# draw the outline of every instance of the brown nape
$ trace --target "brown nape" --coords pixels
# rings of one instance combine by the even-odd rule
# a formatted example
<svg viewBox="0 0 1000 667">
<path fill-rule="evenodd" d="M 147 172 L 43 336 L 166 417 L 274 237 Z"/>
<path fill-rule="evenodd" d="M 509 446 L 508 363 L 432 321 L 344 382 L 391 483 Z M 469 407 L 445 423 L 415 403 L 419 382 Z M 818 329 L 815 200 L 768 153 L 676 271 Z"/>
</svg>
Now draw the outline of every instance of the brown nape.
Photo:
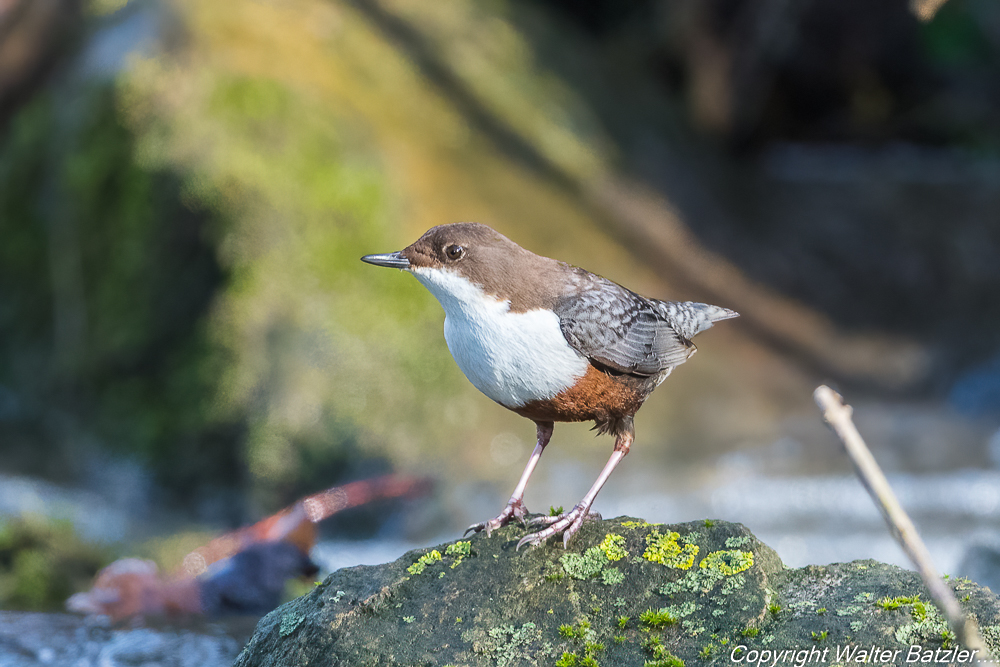
<svg viewBox="0 0 1000 667">
<path fill-rule="evenodd" d="M 573 386 L 550 399 L 533 401 L 519 408 L 511 408 L 514 412 L 537 422 L 552 421 L 566 422 L 595 421 L 598 433 L 609 433 L 616 436 L 633 431 L 632 418 L 656 384 L 648 378 L 642 378 L 606 372 L 590 365 L 584 376 Z"/>
</svg>

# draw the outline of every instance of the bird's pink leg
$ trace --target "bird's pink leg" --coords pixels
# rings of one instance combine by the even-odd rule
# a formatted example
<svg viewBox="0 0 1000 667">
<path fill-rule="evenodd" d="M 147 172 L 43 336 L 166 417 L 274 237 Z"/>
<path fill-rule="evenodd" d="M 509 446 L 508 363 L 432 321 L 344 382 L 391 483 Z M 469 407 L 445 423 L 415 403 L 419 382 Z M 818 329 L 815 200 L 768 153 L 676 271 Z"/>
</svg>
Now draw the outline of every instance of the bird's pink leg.
<svg viewBox="0 0 1000 667">
<path fill-rule="evenodd" d="M 523 497 L 527 483 L 529 479 L 553 433 L 553 422 L 536 422 L 537 432 L 537 443 L 514 491 L 504 510 L 496 517 L 487 521 L 471 525 L 465 532 L 467 535 L 470 531 L 479 532 L 485 530 L 488 537 L 493 530 L 505 525 L 516 519 L 524 525 L 527 511 L 523 503 Z"/>
<path fill-rule="evenodd" d="M 526 544 L 534 546 L 541 544 L 551 536 L 562 533 L 564 549 L 568 544 L 569 540 L 576 534 L 585 519 L 592 514 L 590 510 L 597 495 L 619 462 L 627 455 L 634 436 L 630 430 L 619 435 L 616 440 L 615 449 L 604 468 L 591 488 L 585 496 L 570 512 L 554 517 L 540 517 L 531 523 L 537 523 L 550 524 L 546 528 L 524 537 L 518 542 L 517 549 Z"/>
</svg>

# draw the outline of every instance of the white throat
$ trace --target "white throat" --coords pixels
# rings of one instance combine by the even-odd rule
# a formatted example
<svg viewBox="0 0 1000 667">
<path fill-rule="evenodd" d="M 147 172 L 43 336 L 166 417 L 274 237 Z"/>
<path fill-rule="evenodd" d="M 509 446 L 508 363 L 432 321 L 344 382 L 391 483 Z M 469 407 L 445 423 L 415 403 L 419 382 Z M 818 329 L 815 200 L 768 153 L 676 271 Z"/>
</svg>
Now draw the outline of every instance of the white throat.
<svg viewBox="0 0 1000 667">
<path fill-rule="evenodd" d="M 509 301 L 502 301 L 485 293 L 480 287 L 449 269 L 414 267 L 410 271 L 440 302 L 446 313 L 444 333 L 449 350 L 460 368 L 473 385 L 490 398 L 508 408 L 520 407 L 531 401 L 549 399 L 573 385 L 586 372 L 589 362 L 569 345 L 561 331 L 558 318 L 552 311 L 541 309 L 511 314 Z"/>
</svg>

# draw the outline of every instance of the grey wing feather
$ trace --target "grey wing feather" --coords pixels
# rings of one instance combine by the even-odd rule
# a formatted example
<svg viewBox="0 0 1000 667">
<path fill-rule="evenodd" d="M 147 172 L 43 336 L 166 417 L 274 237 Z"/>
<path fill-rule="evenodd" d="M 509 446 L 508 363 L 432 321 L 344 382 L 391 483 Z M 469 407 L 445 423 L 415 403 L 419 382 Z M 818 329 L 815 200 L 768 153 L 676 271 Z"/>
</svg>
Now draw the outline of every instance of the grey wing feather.
<svg viewBox="0 0 1000 667">
<path fill-rule="evenodd" d="M 657 303 L 644 298 L 618 285 L 593 275 L 591 280 L 573 295 L 558 301 L 555 308 L 563 334 L 572 347 L 588 358 L 619 372 L 643 376 L 652 376 L 682 363 L 689 357 L 693 349 L 691 343 L 680 336 Z"/>
</svg>

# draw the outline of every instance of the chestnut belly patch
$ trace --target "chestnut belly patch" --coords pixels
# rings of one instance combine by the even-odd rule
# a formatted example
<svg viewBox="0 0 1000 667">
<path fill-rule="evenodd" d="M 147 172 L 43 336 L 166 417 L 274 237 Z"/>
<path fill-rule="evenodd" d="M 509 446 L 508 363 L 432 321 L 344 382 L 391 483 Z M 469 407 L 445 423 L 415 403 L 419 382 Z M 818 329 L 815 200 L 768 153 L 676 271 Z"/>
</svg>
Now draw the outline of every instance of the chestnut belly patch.
<svg viewBox="0 0 1000 667">
<path fill-rule="evenodd" d="M 655 385 L 649 379 L 609 373 L 590 365 L 583 376 L 572 386 L 560 392 L 551 399 L 531 401 L 522 406 L 511 409 L 518 414 L 536 421 L 558 421 L 562 422 L 595 421 L 600 425 L 624 419 L 635 414 Z"/>
</svg>

